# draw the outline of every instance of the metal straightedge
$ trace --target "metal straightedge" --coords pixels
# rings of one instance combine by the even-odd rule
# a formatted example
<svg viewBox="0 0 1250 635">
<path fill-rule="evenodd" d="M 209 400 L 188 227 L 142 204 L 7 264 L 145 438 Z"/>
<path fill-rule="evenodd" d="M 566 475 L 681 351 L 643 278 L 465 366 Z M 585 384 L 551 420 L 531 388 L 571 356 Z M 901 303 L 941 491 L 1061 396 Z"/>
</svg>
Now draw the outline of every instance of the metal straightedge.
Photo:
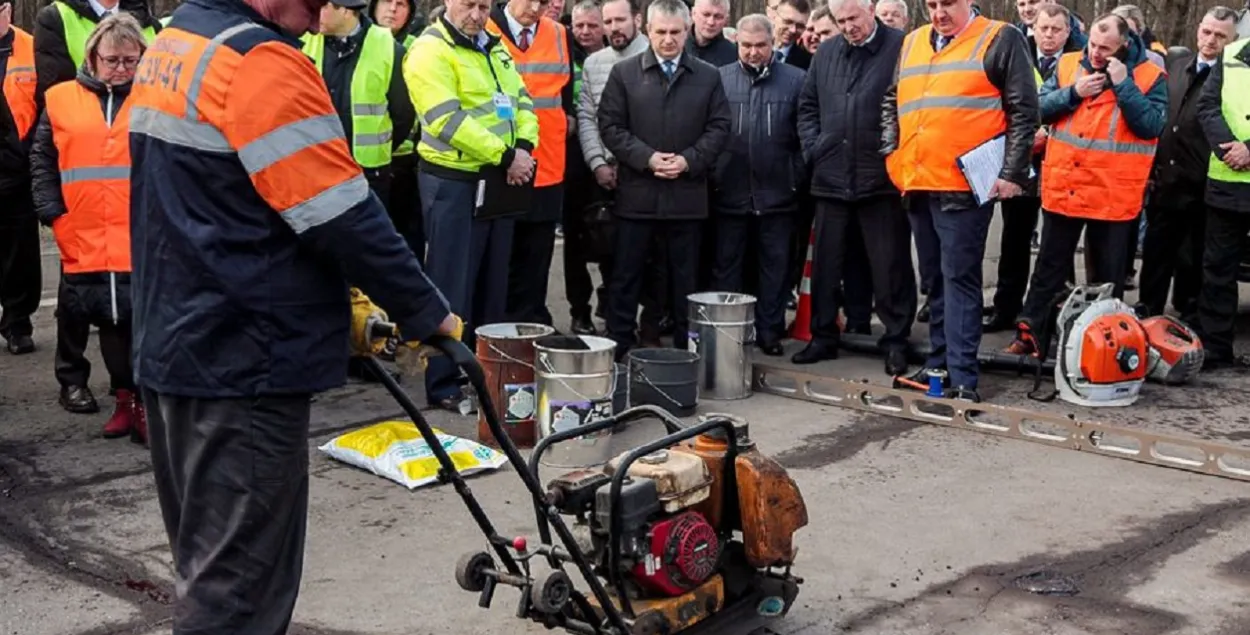
<svg viewBox="0 0 1250 635">
<path fill-rule="evenodd" d="M 1061 415 L 991 404 L 930 397 L 920 392 L 873 385 L 864 380 L 852 381 L 762 364 L 754 364 L 752 375 L 753 391 L 785 397 L 1032 442 L 1148 464 L 1250 482 L 1250 449 L 1180 437 L 1171 436 L 1081 419 L 1072 414 Z"/>
</svg>

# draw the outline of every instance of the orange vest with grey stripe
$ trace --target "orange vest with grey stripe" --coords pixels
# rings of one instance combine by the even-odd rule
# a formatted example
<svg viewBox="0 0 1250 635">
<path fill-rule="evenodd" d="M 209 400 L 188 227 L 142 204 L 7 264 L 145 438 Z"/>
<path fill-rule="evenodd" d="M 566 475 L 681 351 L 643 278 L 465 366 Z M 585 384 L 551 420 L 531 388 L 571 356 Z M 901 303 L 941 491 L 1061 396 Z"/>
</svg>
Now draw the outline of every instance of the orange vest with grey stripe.
<svg viewBox="0 0 1250 635">
<path fill-rule="evenodd" d="M 55 220 L 52 227 L 61 255 L 64 272 L 68 274 L 109 272 L 131 272 L 130 217 L 130 200 L 129 103 L 123 105 L 111 122 L 107 120 L 98 96 L 76 81 L 67 81 L 50 88 L 45 94 L 46 112 L 52 132 L 52 139 L 58 153 L 61 187 L 66 212 Z"/>
<path fill-rule="evenodd" d="M 523 51 L 509 38 L 500 37 L 517 65 L 517 69 L 533 102 L 539 129 L 539 140 L 534 153 L 537 166 L 534 186 L 541 187 L 559 184 L 564 180 L 568 123 L 562 104 L 562 91 L 571 80 L 570 67 L 572 60 L 567 44 L 567 36 L 564 25 L 543 16 L 535 25 L 529 48 Z M 497 37 L 501 35 L 501 26 L 490 20 L 486 30 Z"/>
<path fill-rule="evenodd" d="M 1141 211 L 1157 145 L 1157 139 L 1143 139 L 1134 134 L 1124 121 L 1114 91 L 1109 89 L 1092 98 L 1084 99 L 1075 111 L 1052 124 L 1042 168 L 1041 189 L 1043 209 L 1071 217 L 1109 221 L 1125 221 L 1133 219 Z M 1061 57 L 1056 70 L 1057 90 L 1067 91 L 1086 72 L 1080 63 L 1084 52 L 1072 52 Z M 1156 65 L 1145 61 L 1132 70 L 1132 80 L 1143 94 L 1147 94 L 1164 71 Z"/>
<path fill-rule="evenodd" d="M 897 92 L 899 135 L 898 148 L 886 158 L 887 169 L 893 183 L 904 193 L 919 191 L 946 192 L 967 192 L 971 189 L 956 163 L 959 157 L 996 136 L 1006 132 L 1007 122 L 999 89 L 991 83 L 984 70 L 984 61 L 987 50 L 1001 29 L 1010 27 L 1005 23 L 978 16 L 939 53 L 931 45 L 931 24 L 916 29 L 905 38 L 900 59 Z"/>
<path fill-rule="evenodd" d="M 3 83 L 3 93 L 11 112 L 20 138 L 25 139 L 33 128 L 37 115 L 35 95 L 36 91 L 36 76 L 33 37 L 28 33 L 15 26 L 11 28 L 14 34 L 13 49 L 7 61 L 5 77 Z"/>
</svg>

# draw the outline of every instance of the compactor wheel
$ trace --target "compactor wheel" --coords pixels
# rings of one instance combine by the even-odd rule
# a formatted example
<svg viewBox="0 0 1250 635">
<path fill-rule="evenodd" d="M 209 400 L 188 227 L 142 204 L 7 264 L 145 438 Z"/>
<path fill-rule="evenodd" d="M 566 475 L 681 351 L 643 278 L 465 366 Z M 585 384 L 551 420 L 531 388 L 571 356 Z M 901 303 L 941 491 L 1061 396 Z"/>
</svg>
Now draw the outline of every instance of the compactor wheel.
<svg viewBox="0 0 1250 635">
<path fill-rule="evenodd" d="M 473 592 L 480 592 L 485 588 L 487 575 L 485 571 L 494 567 L 493 557 L 488 553 L 480 550 L 480 552 L 470 552 L 463 555 L 458 559 L 455 570 L 455 578 L 459 586 L 466 591 Z"/>
<path fill-rule="evenodd" d="M 570 599 L 572 591 L 572 584 L 566 573 L 560 570 L 553 570 L 540 575 L 536 578 L 530 590 L 530 601 L 537 611 L 547 614 L 557 614 L 561 612 Z"/>
</svg>

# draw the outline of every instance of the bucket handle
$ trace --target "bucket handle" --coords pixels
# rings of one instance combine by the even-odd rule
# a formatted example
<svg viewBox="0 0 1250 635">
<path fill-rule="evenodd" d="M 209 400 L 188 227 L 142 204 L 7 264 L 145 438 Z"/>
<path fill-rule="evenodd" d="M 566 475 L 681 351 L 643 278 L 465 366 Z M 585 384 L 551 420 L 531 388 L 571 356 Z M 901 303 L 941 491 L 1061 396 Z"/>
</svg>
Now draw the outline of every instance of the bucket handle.
<svg viewBox="0 0 1250 635">
<path fill-rule="evenodd" d="M 679 409 L 685 409 L 687 406 L 677 401 L 669 394 L 650 380 L 641 369 L 635 369 L 631 368 L 631 374 L 635 374 L 644 382 Z"/>
<path fill-rule="evenodd" d="M 705 306 L 698 306 L 697 309 L 701 318 L 706 321 L 703 322 L 741 346 L 745 346 L 747 344 L 740 340 L 728 331 L 722 328 L 715 322 L 711 318 L 708 314 Z M 754 321 L 751 321 L 751 328 L 753 332 L 755 328 Z"/>
<path fill-rule="evenodd" d="M 575 395 L 580 399 L 592 403 L 597 400 L 588 397 L 579 392 L 562 379 L 554 375 L 554 369 L 551 365 L 545 353 L 538 351 L 535 356 L 543 361 L 542 362 L 547 371 L 552 374 L 551 378 L 560 383 L 569 391 Z M 541 372 L 538 368 L 531 364 L 510 355 L 496 347 L 493 343 L 488 341 L 487 344 L 491 351 L 510 361 L 526 367 L 532 370 L 536 373 Z M 614 369 L 611 373 L 611 380 L 610 389 L 608 393 L 608 399 L 615 393 L 617 382 L 617 377 Z"/>
</svg>

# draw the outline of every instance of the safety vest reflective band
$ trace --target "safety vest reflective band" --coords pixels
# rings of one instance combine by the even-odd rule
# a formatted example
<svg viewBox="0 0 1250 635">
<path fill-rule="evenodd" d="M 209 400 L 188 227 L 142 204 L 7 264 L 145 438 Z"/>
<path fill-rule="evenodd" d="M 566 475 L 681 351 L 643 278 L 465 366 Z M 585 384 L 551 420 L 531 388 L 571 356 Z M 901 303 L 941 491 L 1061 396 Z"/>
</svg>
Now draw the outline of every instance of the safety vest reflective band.
<svg viewBox="0 0 1250 635">
<path fill-rule="evenodd" d="M 124 104 L 110 123 L 106 118 L 99 97 L 76 81 L 67 81 L 54 86 L 46 92 L 46 111 L 58 157 L 62 193 L 66 213 L 55 220 L 52 229 L 60 250 L 65 273 L 130 272 L 130 189 L 129 104 Z M 105 106 L 111 111 L 111 102 Z"/>
<path fill-rule="evenodd" d="M 353 156 L 362 167 L 376 168 L 391 164 L 393 125 L 389 115 L 387 95 L 395 62 L 394 39 L 389 30 L 376 25 L 370 25 L 366 33 L 351 80 L 350 91 Z M 305 35 L 303 50 L 314 62 L 318 71 L 324 74 L 323 64 L 325 36 L 321 34 Z"/>
<path fill-rule="evenodd" d="M 67 49 L 76 69 L 82 66 L 85 56 L 85 45 L 90 35 L 98 23 L 83 16 L 67 4 L 59 0 L 55 0 L 53 4 L 56 6 L 63 23 L 63 34 Z M 150 26 L 144 26 L 143 33 L 149 44 L 156 38 L 156 30 Z"/>
<path fill-rule="evenodd" d="M 899 132 L 898 148 L 887 157 L 886 164 L 891 180 L 902 192 L 925 191 L 967 192 L 971 189 L 956 163 L 959 157 L 993 137 L 1005 133 L 1007 126 L 1000 90 L 991 83 L 984 70 L 984 57 L 995 37 L 1007 24 L 978 16 L 941 51 L 935 53 L 931 41 L 932 25 L 926 25 L 906 35 L 900 59 L 897 97 Z"/>
<path fill-rule="evenodd" d="M 36 75 L 33 39 L 31 35 L 15 26 L 11 27 L 14 34 L 13 49 L 8 58 L 3 85 L 3 93 L 10 109 L 20 139 L 26 139 L 36 121 L 37 111 L 35 96 L 37 79 Z"/>
<path fill-rule="evenodd" d="M 532 99 L 535 113 L 538 119 L 540 140 L 534 154 L 537 163 L 536 188 L 562 183 L 564 175 L 568 121 L 562 107 L 562 92 L 571 79 L 570 75 L 571 53 L 567 45 L 567 34 L 563 25 L 547 17 L 542 17 L 533 27 L 532 41 L 528 49 L 523 51 L 507 38 L 501 39 L 516 62 L 516 66 Z M 498 37 L 501 27 L 492 20 L 486 24 L 487 31 Z"/>
<path fill-rule="evenodd" d="M 1114 91 L 1108 88 L 1096 97 L 1083 100 L 1075 111 L 1052 124 L 1042 168 L 1041 183 L 1042 208 L 1053 212 L 1076 218 L 1111 221 L 1131 220 L 1141 211 L 1158 139 L 1141 139 L 1124 122 Z M 1067 91 L 1086 71 L 1080 64 L 1084 52 L 1074 52 L 1063 55 L 1059 60 L 1055 77 L 1060 91 Z M 1132 80 L 1143 94 L 1147 94 L 1164 71 L 1148 61 L 1133 67 Z"/>
<path fill-rule="evenodd" d="M 1248 39 L 1242 39 L 1226 46 L 1223 52 L 1222 63 L 1223 80 L 1221 95 L 1221 113 L 1234 138 L 1243 142 L 1250 140 L 1250 66 L 1237 56 L 1246 50 Z M 1208 177 L 1214 180 L 1236 183 L 1250 183 L 1250 171 L 1236 171 L 1229 167 L 1212 152 L 1209 161 Z"/>
<path fill-rule="evenodd" d="M 485 165 L 498 165 L 506 149 L 516 146 L 518 140 L 523 139 L 537 146 L 538 130 L 532 102 L 507 48 L 495 42 L 485 54 L 481 50 L 458 45 L 446 31 L 444 20 L 440 18 L 425 30 L 406 56 L 404 74 L 422 127 L 417 150 L 422 160 L 436 166 L 477 174 Z M 507 96 L 511 117 L 499 107 L 494 102 L 496 95 Z"/>
</svg>

